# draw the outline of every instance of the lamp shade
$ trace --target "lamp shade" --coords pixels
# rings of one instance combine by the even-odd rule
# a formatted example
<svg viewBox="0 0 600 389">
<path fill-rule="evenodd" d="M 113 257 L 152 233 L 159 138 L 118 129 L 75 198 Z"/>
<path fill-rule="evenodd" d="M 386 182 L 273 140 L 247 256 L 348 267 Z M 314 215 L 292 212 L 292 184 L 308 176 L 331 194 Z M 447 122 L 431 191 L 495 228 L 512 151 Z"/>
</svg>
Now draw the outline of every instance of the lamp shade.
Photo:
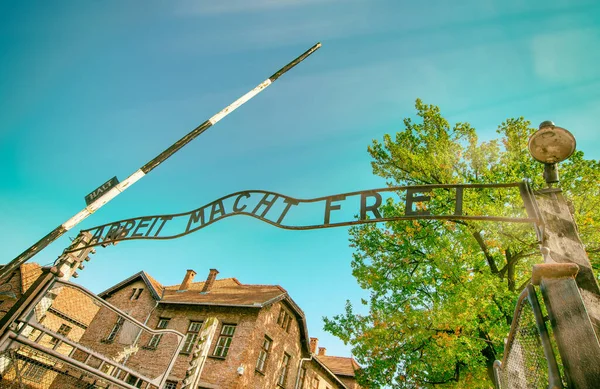
<svg viewBox="0 0 600 389">
<path fill-rule="evenodd" d="M 576 141 L 573 135 L 567 130 L 563 128 L 555 126 L 552 122 L 547 121 L 542 123 L 539 130 L 532 134 L 529 140 L 528 146 L 530 153 L 535 160 L 547 164 L 557 163 L 565 160 L 571 156 L 575 150 L 576 146 Z"/>
</svg>

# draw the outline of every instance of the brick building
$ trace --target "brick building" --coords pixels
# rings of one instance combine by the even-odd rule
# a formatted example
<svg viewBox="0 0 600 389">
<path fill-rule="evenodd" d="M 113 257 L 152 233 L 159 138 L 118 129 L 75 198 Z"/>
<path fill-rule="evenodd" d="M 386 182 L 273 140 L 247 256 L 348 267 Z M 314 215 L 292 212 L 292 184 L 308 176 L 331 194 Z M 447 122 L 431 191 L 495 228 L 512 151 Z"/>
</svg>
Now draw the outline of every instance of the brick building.
<svg viewBox="0 0 600 389">
<path fill-rule="evenodd" d="M 317 339 L 308 337 L 306 320 L 302 311 L 282 287 L 274 285 L 246 285 L 234 278 L 217 279 L 218 270 L 211 269 L 205 282 L 194 282 L 195 272 L 188 269 L 180 285 L 164 286 L 145 272 L 139 272 L 98 295 L 109 304 L 101 305 L 84 293 L 68 285 L 51 290 L 48 303 L 41 302 L 42 310 L 36 308 L 37 322 L 55 335 L 42 337 L 37 329 L 26 333 L 30 339 L 37 339 L 42 346 L 71 356 L 77 360 L 94 367 L 87 353 L 69 352 L 69 346 L 58 338 L 63 337 L 105 357 L 114 362 L 95 365 L 100 371 L 134 387 L 150 387 L 138 377 L 164 380 L 164 373 L 175 355 L 175 361 L 163 387 L 167 389 L 181 388 L 194 377 L 198 388 L 225 388 L 330 389 L 339 388 L 358 389 L 354 373 L 359 367 L 352 358 L 326 356 L 324 347 L 317 348 Z M 65 374 L 57 375 L 57 365 L 21 352 L 17 355 L 22 361 L 19 365 L 28 388 L 69 388 L 72 378 Z M 0 296 L 0 318 L 42 272 L 38 264 L 24 264 L 9 279 L 11 295 L 6 293 Z M 180 343 L 181 335 L 163 333 L 156 335 L 140 329 L 131 318 L 150 328 L 177 331 L 185 337 Z M 202 369 L 190 370 L 190 365 L 197 364 L 200 356 Z M 206 338 L 207 323 L 212 323 L 212 333 Z M 11 374 L 2 373 L 5 380 L 15 381 Z M 76 267 L 69 264 L 63 270 L 72 272 Z M 197 351 L 205 339 L 203 353 Z"/>
<path fill-rule="evenodd" d="M 33 310 L 33 321 L 40 326 L 75 342 L 80 342 L 90 324 L 96 316 L 100 308 L 91 297 L 70 288 L 56 287 L 46 293 Z M 20 373 L 17 380 L 15 368 L 7 373 L 6 368 L 11 367 L 4 357 L 0 357 L 0 388 L 5 387 L 4 382 L 13 382 L 20 380 L 20 387 L 29 389 L 68 388 L 60 383 L 59 376 L 61 372 L 56 363 L 42 354 L 31 349 L 20 349 L 15 355 Z M 9 276 L 7 284 L 11 287 L 6 289 L 12 293 L 4 293 L 0 295 L 0 319 L 4 316 L 42 274 L 42 268 L 36 263 L 28 263 L 22 265 Z M 69 345 L 52 336 L 47 335 L 38 329 L 30 326 L 26 326 L 20 333 L 25 337 L 46 348 L 61 354 L 69 354 L 72 349 Z M 84 309 L 72 309 L 77 306 Z"/>
<path fill-rule="evenodd" d="M 203 323 L 213 316 L 218 321 L 199 380 L 199 388 L 270 388 L 311 389 L 358 388 L 353 372 L 360 367 L 352 359 L 326 356 L 323 347 L 320 355 L 316 355 L 317 340 L 308 336 L 306 320 L 303 312 L 282 287 L 275 285 L 251 285 L 243 284 L 235 278 L 217 279 L 218 270 L 211 269 L 206 280 L 194 283 L 195 272 L 188 269 L 180 285 L 163 286 L 143 270 L 99 294 L 105 300 L 151 328 L 173 329 L 187 336 L 168 379 L 166 389 L 180 388 L 193 358 L 194 347 Z M 99 314 L 82 340 L 91 339 L 117 339 L 120 330 L 117 324 Z M 160 359 L 161 349 L 161 339 L 156 337 L 140 338 L 140 346 Z M 144 371 L 148 375 L 155 375 L 150 371 Z M 152 369 L 149 363 L 145 369 Z"/>
</svg>

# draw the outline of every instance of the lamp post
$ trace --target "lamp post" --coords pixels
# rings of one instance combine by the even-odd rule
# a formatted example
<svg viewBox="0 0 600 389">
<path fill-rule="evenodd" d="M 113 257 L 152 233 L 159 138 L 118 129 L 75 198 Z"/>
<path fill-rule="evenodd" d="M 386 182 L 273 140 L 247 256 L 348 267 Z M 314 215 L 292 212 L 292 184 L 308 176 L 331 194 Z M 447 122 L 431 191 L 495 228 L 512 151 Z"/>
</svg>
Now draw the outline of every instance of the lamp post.
<svg viewBox="0 0 600 389">
<path fill-rule="evenodd" d="M 575 150 L 576 146 L 576 141 L 573 135 L 567 130 L 563 128 L 555 126 L 552 121 L 544 121 L 539 125 L 539 130 L 532 135 L 529 140 L 528 146 L 531 156 L 538 161 L 544 163 L 544 178 L 549 185 L 559 182 L 559 177 L 557 164 L 569 158 Z"/>
<path fill-rule="evenodd" d="M 543 224 L 539 238 L 540 242 L 540 250 L 544 258 L 544 263 L 533 266 L 532 283 L 540 287 L 549 316 L 555 340 L 563 363 L 566 380 L 569 388 L 597 388 L 600 381 L 600 345 L 596 334 L 600 328 L 600 289 L 593 273 L 591 265 L 577 231 L 577 227 L 561 189 L 552 187 L 559 179 L 557 164 L 569 158 L 575 150 L 576 144 L 574 136 L 566 129 L 556 126 L 550 121 L 544 121 L 530 138 L 528 145 L 530 153 L 534 159 L 544 164 L 544 178 L 549 187 L 536 192 L 536 200 Z"/>
</svg>

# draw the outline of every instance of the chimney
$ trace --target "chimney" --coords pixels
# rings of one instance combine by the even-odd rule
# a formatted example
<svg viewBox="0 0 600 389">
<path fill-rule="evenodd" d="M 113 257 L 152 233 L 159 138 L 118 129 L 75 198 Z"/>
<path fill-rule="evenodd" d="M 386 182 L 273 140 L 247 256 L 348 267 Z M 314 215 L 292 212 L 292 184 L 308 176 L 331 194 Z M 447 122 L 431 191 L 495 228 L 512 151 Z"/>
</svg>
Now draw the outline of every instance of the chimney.
<svg viewBox="0 0 600 389">
<path fill-rule="evenodd" d="M 324 347 L 319 347 L 318 350 L 318 356 L 325 356 L 326 352 L 326 348 Z"/>
<path fill-rule="evenodd" d="M 181 284 L 180 283 L 179 291 L 183 291 L 188 290 L 196 274 L 195 270 L 189 269 L 188 269 L 184 278 Z"/>
<path fill-rule="evenodd" d="M 218 273 L 219 273 L 218 270 L 214 269 L 210 269 L 208 276 L 201 291 L 201 293 L 205 293 L 210 291 Z"/>
<path fill-rule="evenodd" d="M 310 340 L 310 352 L 313 354 L 315 354 L 317 351 L 318 338 L 315 338 L 311 337 Z"/>
</svg>

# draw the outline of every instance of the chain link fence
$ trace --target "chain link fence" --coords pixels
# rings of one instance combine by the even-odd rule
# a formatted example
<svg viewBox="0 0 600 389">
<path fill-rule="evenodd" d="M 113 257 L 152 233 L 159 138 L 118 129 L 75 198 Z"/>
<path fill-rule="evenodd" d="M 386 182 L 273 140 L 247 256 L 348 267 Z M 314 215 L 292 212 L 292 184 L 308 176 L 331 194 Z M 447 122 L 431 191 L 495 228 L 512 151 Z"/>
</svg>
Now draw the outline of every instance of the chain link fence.
<svg viewBox="0 0 600 389">
<path fill-rule="evenodd" d="M 497 361 L 494 366 L 497 389 L 532 389 L 563 388 L 552 346 L 545 322 L 534 287 L 530 284 L 519 297 L 509 335 L 506 344 L 503 362 Z"/>
</svg>

